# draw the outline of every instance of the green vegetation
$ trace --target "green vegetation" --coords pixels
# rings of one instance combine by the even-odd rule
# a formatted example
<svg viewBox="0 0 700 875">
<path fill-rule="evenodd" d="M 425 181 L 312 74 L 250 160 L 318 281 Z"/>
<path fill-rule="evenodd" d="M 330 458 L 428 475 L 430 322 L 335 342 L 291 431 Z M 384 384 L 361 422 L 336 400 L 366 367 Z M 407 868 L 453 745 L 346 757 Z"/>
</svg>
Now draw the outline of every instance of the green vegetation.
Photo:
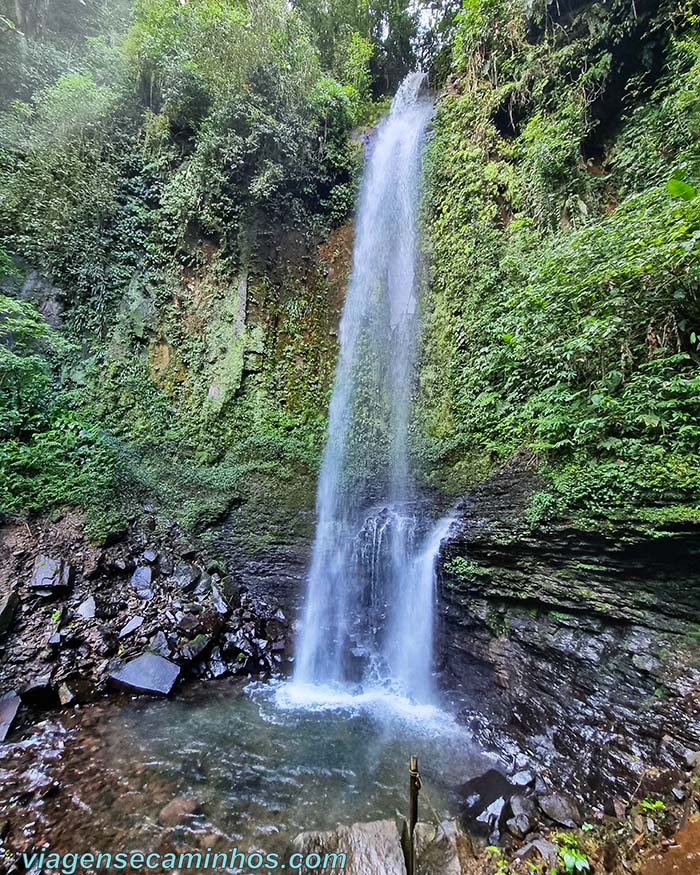
<svg viewBox="0 0 700 875">
<path fill-rule="evenodd" d="M 525 515 L 533 527 L 573 512 L 602 523 L 632 516 L 652 530 L 699 519 L 697 450 L 700 433 L 700 260 L 700 23 L 688 4 L 583 3 L 572 9 L 507 0 L 436 0 L 417 5 L 403 0 L 259 0 L 37 0 L 21 5 L 4 0 L 0 13 L 0 514 L 15 515 L 74 505 L 85 508 L 91 537 L 108 540 L 148 501 L 193 530 L 202 530 L 252 495 L 270 494 L 267 483 L 294 484 L 309 496 L 322 445 L 336 348 L 335 329 L 347 270 L 361 149 L 352 131 L 377 119 L 402 74 L 422 60 L 441 94 L 428 153 L 424 216 L 433 262 L 419 379 L 415 446 L 428 482 L 459 493 L 517 456 L 546 477 Z"/>
<path fill-rule="evenodd" d="M 649 797 L 646 797 L 640 801 L 639 806 L 641 811 L 647 814 L 662 813 L 665 809 L 665 803 L 661 800 L 654 800 Z"/>
<path fill-rule="evenodd" d="M 325 66 L 304 12 L 277 0 L 247 5 L 239 0 L 108 0 L 40 0 L 27 4 L 5 3 L 0 11 L 0 304 L 3 328 L 0 337 L 0 514 L 17 514 L 73 505 L 87 508 L 87 530 L 97 541 L 112 537 L 147 498 L 194 530 L 208 525 L 239 500 L 251 476 L 312 477 L 320 453 L 335 349 L 335 303 L 319 244 L 349 217 L 354 205 L 360 151 L 349 135 L 355 125 L 376 114 L 377 70 L 369 65 L 389 49 L 352 29 L 345 31 L 342 59 Z M 377 4 L 377 27 L 386 12 Z"/>
<path fill-rule="evenodd" d="M 622 516 L 640 508 L 656 523 L 697 518 L 700 393 L 698 242 L 700 238 L 700 148 L 700 28 L 689 7 L 632 10 L 626 3 L 586 4 L 572 11 L 530 6 L 518 0 L 467 0 L 458 20 L 451 87 L 440 103 L 428 159 L 430 192 L 427 217 L 432 239 L 434 270 L 421 389 L 432 479 L 460 491 L 516 454 L 525 451 L 551 484 L 535 498 L 527 516 L 533 525 L 571 510 L 595 516 Z"/>
<path fill-rule="evenodd" d="M 553 836 L 557 846 L 557 859 L 564 873 L 583 873 L 590 872 L 591 868 L 587 855 L 580 849 L 577 834 L 572 832 L 558 833 Z"/>
</svg>

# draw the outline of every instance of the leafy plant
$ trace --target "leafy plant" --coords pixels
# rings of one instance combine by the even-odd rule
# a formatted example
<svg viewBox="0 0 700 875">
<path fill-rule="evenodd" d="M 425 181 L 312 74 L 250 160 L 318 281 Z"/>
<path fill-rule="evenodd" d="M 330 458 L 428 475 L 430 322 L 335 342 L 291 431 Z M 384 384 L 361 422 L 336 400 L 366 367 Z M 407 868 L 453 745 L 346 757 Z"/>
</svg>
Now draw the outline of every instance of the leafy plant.
<svg viewBox="0 0 700 875">
<path fill-rule="evenodd" d="M 582 852 L 579 846 L 577 837 L 575 833 L 559 833 L 554 836 L 557 846 L 557 858 L 565 873 L 573 873 L 590 872 L 591 867 L 586 854 Z"/>
</svg>

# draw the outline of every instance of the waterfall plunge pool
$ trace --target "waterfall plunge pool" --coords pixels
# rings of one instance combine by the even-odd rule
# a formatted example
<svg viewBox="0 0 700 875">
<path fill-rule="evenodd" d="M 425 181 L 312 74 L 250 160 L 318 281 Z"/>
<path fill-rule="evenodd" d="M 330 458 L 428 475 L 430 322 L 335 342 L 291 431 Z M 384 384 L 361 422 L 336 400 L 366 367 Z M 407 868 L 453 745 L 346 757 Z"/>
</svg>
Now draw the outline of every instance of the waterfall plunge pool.
<svg viewBox="0 0 700 875">
<path fill-rule="evenodd" d="M 0 747 L 0 768 L 59 782 L 50 794 L 38 793 L 27 809 L 32 846 L 44 841 L 59 851 L 181 850 L 214 847 L 285 852 L 290 839 L 302 830 L 329 829 L 341 824 L 387 818 L 405 810 L 408 756 L 417 754 L 424 781 L 421 816 L 432 820 L 431 804 L 439 816 L 460 816 L 459 786 L 492 764 L 472 744 L 467 730 L 437 708 L 418 706 L 380 690 L 328 696 L 281 681 L 250 683 L 223 681 L 194 684 L 173 700 L 125 699 L 97 704 L 36 726 L 34 748 L 31 741 Z M 194 811 L 182 817 L 164 817 L 163 808 L 174 800 Z"/>
</svg>

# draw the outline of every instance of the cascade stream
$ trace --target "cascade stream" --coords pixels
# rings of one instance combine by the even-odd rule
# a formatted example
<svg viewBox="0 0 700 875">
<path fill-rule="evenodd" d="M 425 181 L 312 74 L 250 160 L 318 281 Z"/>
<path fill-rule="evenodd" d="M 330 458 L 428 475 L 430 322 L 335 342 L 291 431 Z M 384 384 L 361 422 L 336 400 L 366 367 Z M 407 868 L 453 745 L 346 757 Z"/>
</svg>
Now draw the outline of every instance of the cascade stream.
<svg viewBox="0 0 700 875">
<path fill-rule="evenodd" d="M 422 148 L 434 105 L 425 93 L 425 74 L 414 72 L 404 79 L 393 101 L 391 111 L 378 128 L 369 149 L 358 206 L 352 274 L 340 324 L 340 349 L 329 413 L 329 428 L 317 493 L 317 525 L 294 679 L 297 684 L 334 685 L 360 681 L 365 686 L 391 686 L 401 694 L 426 703 L 431 697 L 435 558 L 451 522 L 450 518 L 427 524 L 416 510 L 408 449 L 412 386 L 419 328 L 417 215 L 422 173 Z"/>
</svg>

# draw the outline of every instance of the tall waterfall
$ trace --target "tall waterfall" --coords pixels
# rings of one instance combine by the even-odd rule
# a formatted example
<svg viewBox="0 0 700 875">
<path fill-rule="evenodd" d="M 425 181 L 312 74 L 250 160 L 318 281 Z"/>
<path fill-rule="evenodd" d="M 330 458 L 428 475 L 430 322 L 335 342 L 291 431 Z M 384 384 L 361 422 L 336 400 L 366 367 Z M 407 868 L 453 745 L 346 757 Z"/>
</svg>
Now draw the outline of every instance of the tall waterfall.
<svg viewBox="0 0 700 875">
<path fill-rule="evenodd" d="M 369 148 L 357 212 L 353 267 L 339 330 L 340 350 L 329 412 L 329 429 L 317 492 L 317 525 L 294 678 L 297 683 L 333 685 L 349 681 L 393 685 L 402 693 L 424 702 L 430 698 L 432 667 L 435 557 L 449 525 L 449 519 L 427 527 L 416 507 L 408 461 L 408 435 L 419 315 L 417 279 L 417 211 L 421 180 L 421 156 L 426 128 L 434 108 L 423 92 L 424 74 L 412 73 L 403 81 Z"/>
</svg>

